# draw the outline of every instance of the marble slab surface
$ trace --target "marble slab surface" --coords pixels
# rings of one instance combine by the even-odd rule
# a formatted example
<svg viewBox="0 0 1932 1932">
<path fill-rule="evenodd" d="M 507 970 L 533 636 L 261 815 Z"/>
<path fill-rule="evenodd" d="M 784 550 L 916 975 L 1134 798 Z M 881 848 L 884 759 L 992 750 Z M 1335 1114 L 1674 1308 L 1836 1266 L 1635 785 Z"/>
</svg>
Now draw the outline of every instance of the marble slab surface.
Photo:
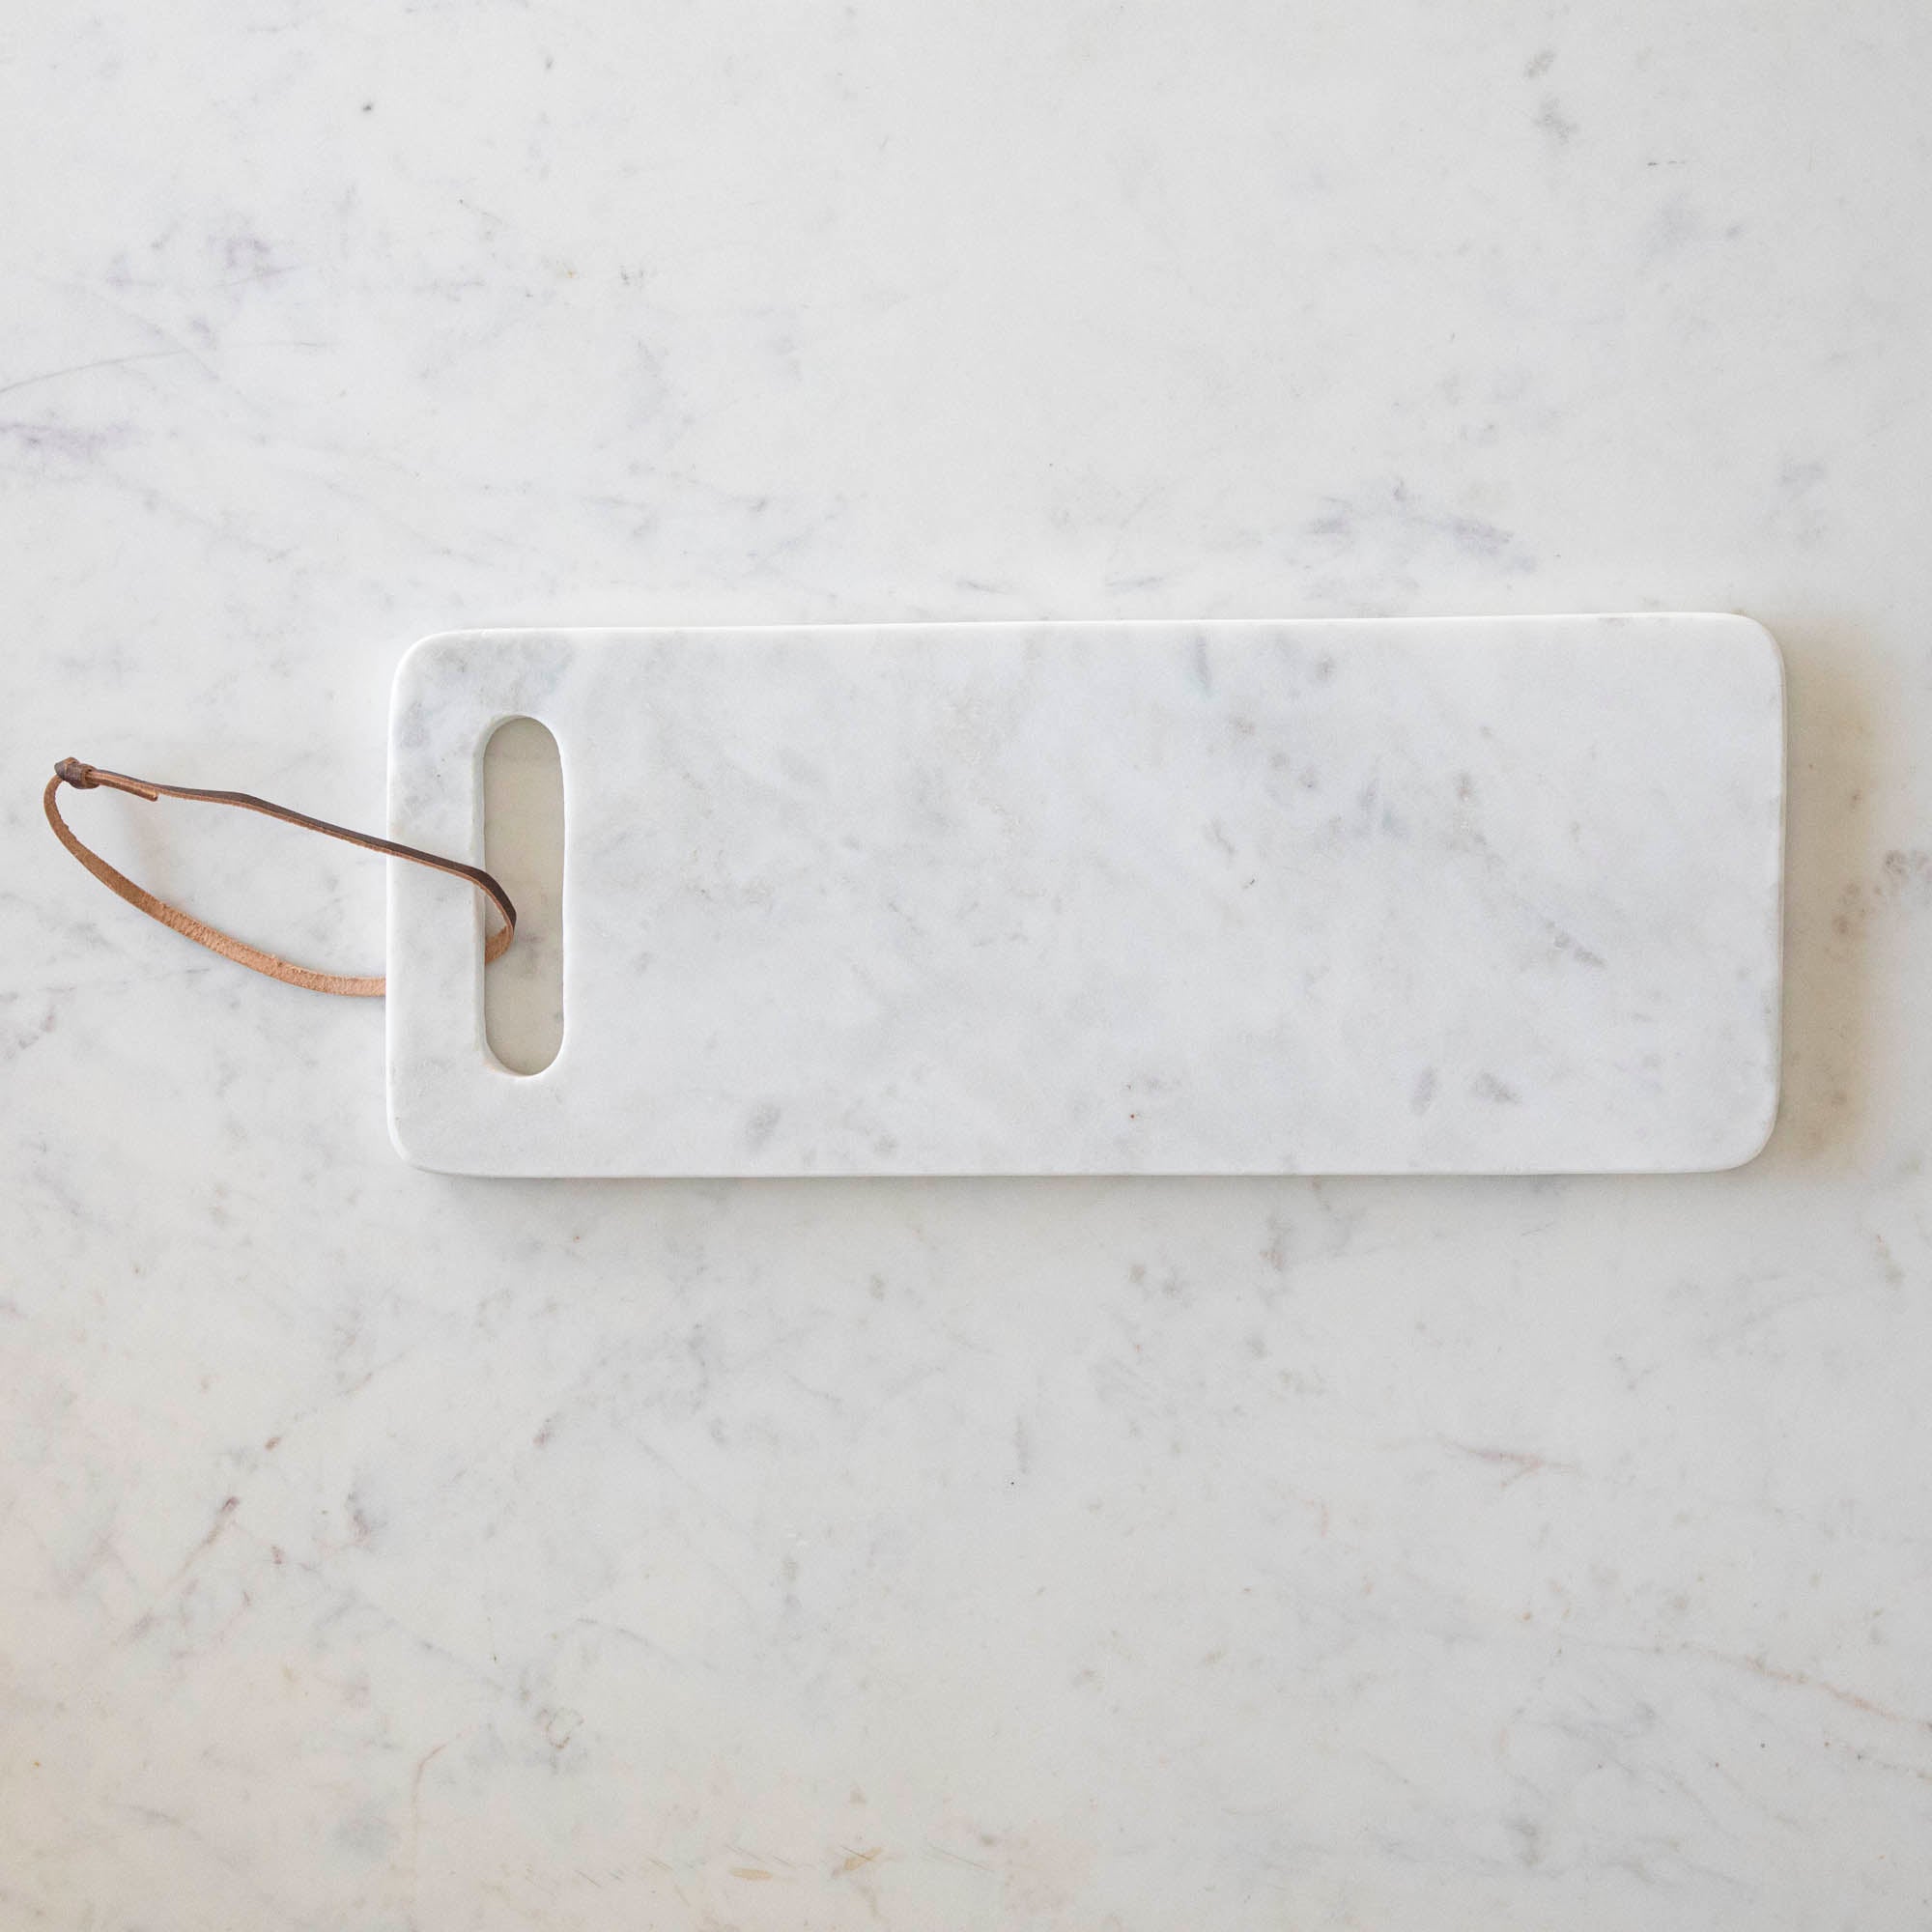
<svg viewBox="0 0 1932 1932">
<path fill-rule="evenodd" d="M 1554 0 L 995 0 L 961 8 L 844 0 L 645 8 L 622 0 L 26 0 L 0 23 L 0 527 L 7 600 L 0 808 L 0 1927 L 79 1932 L 1924 1932 L 1932 1888 L 1932 551 L 1923 526 L 1932 418 L 1932 19 L 1921 0 L 1558 3 Z M 1790 744 L 1782 1103 L 1766 1152 L 1733 1173 L 1651 1177 L 659 1181 L 465 1179 L 398 1161 L 385 1131 L 384 1013 L 236 972 L 103 894 L 48 837 L 39 793 L 57 756 L 251 792 L 380 832 L 392 673 L 412 640 L 448 630 L 1614 611 L 1748 611 L 1783 649 Z M 382 863 L 257 820 L 92 793 L 70 804 L 76 829 L 141 882 L 305 964 L 380 971 L 387 927 Z"/>
<path fill-rule="evenodd" d="M 556 738 L 563 771 L 562 1047 L 539 1073 L 509 1072 L 487 1048 L 479 923 L 464 883 L 412 866 L 392 867 L 387 1071 L 392 1131 L 405 1156 L 440 1170 L 501 1175 L 719 1175 L 1673 1171 L 1733 1167 L 1762 1148 L 1776 1109 L 1784 768 L 1781 664 L 1768 633 L 1739 616 L 1646 615 L 1599 618 L 942 626 L 664 633 L 479 633 L 424 639 L 398 670 L 391 724 L 391 837 L 483 861 L 483 751 L 505 717 L 533 716 Z"/>
</svg>

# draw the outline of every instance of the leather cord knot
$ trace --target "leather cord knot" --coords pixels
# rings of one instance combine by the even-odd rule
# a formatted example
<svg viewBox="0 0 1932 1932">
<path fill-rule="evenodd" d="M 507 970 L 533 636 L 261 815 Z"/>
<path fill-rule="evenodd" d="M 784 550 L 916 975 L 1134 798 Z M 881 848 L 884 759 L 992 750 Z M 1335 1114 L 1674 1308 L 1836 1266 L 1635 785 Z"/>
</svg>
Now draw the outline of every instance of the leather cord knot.
<svg viewBox="0 0 1932 1932">
<path fill-rule="evenodd" d="M 356 997 L 381 997 L 385 989 L 384 977 L 334 975 L 300 966 L 220 931 L 139 887 L 86 845 L 71 831 L 58 810 L 57 797 L 63 783 L 81 790 L 108 787 L 152 802 L 166 797 L 244 809 L 367 849 L 467 879 L 493 903 L 503 922 L 484 946 L 485 963 L 500 957 L 514 940 L 516 908 L 499 883 L 484 869 L 390 840 L 346 829 L 247 794 L 161 784 L 104 770 L 69 756 L 58 761 L 43 795 L 46 819 L 63 845 L 90 872 L 129 904 L 196 944 L 277 980 L 319 992 Z"/>
</svg>

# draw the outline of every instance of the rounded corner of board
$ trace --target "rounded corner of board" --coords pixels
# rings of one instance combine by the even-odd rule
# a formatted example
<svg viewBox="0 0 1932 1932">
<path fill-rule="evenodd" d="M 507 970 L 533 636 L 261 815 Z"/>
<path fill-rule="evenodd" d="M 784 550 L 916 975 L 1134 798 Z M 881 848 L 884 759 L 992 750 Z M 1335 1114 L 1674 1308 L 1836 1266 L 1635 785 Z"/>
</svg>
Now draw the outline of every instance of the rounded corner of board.
<svg viewBox="0 0 1932 1932">
<path fill-rule="evenodd" d="M 1776 694 L 1781 710 L 1784 704 L 1786 685 L 1786 666 L 1783 650 L 1775 633 L 1762 621 L 1745 612 L 1711 612 L 1708 619 L 1709 626 L 1735 640 L 1740 655 L 1751 661 L 1763 670 Z"/>
<path fill-rule="evenodd" d="M 439 1174 L 461 1174 L 473 1171 L 425 1144 L 416 1124 L 411 1121 L 392 1096 L 386 1112 L 387 1135 L 394 1153 L 406 1165 L 420 1172 Z"/>
<path fill-rule="evenodd" d="M 478 638 L 487 634 L 471 630 L 446 630 L 430 633 L 418 638 L 407 646 L 398 660 L 392 681 L 392 691 L 398 697 L 426 676 L 433 675 L 447 662 L 472 651 Z"/>
<path fill-rule="evenodd" d="M 1710 1165 L 1707 1172 L 1728 1173 L 1751 1166 L 1766 1153 L 1776 1135 L 1781 1113 L 1781 1082 L 1774 1077 L 1767 1099 L 1761 1108 L 1740 1127 L 1735 1146 L 1722 1151 Z"/>
</svg>

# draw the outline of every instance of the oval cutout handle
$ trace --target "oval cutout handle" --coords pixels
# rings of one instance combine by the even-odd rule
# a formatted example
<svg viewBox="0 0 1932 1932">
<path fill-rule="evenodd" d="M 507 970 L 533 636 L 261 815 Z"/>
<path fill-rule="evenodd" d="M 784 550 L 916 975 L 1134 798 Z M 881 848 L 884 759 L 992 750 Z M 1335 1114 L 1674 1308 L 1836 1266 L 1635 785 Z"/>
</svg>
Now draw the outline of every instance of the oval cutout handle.
<svg viewBox="0 0 1932 1932">
<path fill-rule="evenodd" d="M 520 1076 L 539 1073 L 554 1062 L 563 1039 L 563 932 L 564 799 L 560 753 L 554 735 L 538 720 L 524 715 L 504 721 L 492 734 L 483 754 L 484 865 L 512 894 L 519 909 L 518 947 L 484 978 L 485 1038 L 493 1055 L 505 1069 Z"/>
</svg>

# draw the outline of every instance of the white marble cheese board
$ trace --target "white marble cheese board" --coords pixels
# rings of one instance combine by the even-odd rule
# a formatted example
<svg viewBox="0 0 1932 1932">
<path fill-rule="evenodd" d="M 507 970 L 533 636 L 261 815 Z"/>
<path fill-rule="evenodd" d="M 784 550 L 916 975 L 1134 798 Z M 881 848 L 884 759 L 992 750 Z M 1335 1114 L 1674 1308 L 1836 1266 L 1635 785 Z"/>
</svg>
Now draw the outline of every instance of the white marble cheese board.
<svg viewBox="0 0 1932 1932">
<path fill-rule="evenodd" d="M 514 1176 L 1504 1173 L 1714 1170 L 1749 1159 L 1769 1134 L 1777 1095 L 1784 770 L 1782 669 L 1770 635 L 1737 615 L 1650 614 L 1618 617 L 1072 623 L 448 634 L 416 644 L 396 675 L 390 751 L 390 833 L 401 841 L 482 860 L 481 756 L 500 723 L 529 715 L 556 737 L 564 781 L 563 1043 L 543 1072 L 508 1072 L 485 1043 L 481 915 L 462 883 L 412 866 L 391 866 L 387 1083 L 393 1138 L 407 1159 L 444 1172 Z"/>
</svg>

